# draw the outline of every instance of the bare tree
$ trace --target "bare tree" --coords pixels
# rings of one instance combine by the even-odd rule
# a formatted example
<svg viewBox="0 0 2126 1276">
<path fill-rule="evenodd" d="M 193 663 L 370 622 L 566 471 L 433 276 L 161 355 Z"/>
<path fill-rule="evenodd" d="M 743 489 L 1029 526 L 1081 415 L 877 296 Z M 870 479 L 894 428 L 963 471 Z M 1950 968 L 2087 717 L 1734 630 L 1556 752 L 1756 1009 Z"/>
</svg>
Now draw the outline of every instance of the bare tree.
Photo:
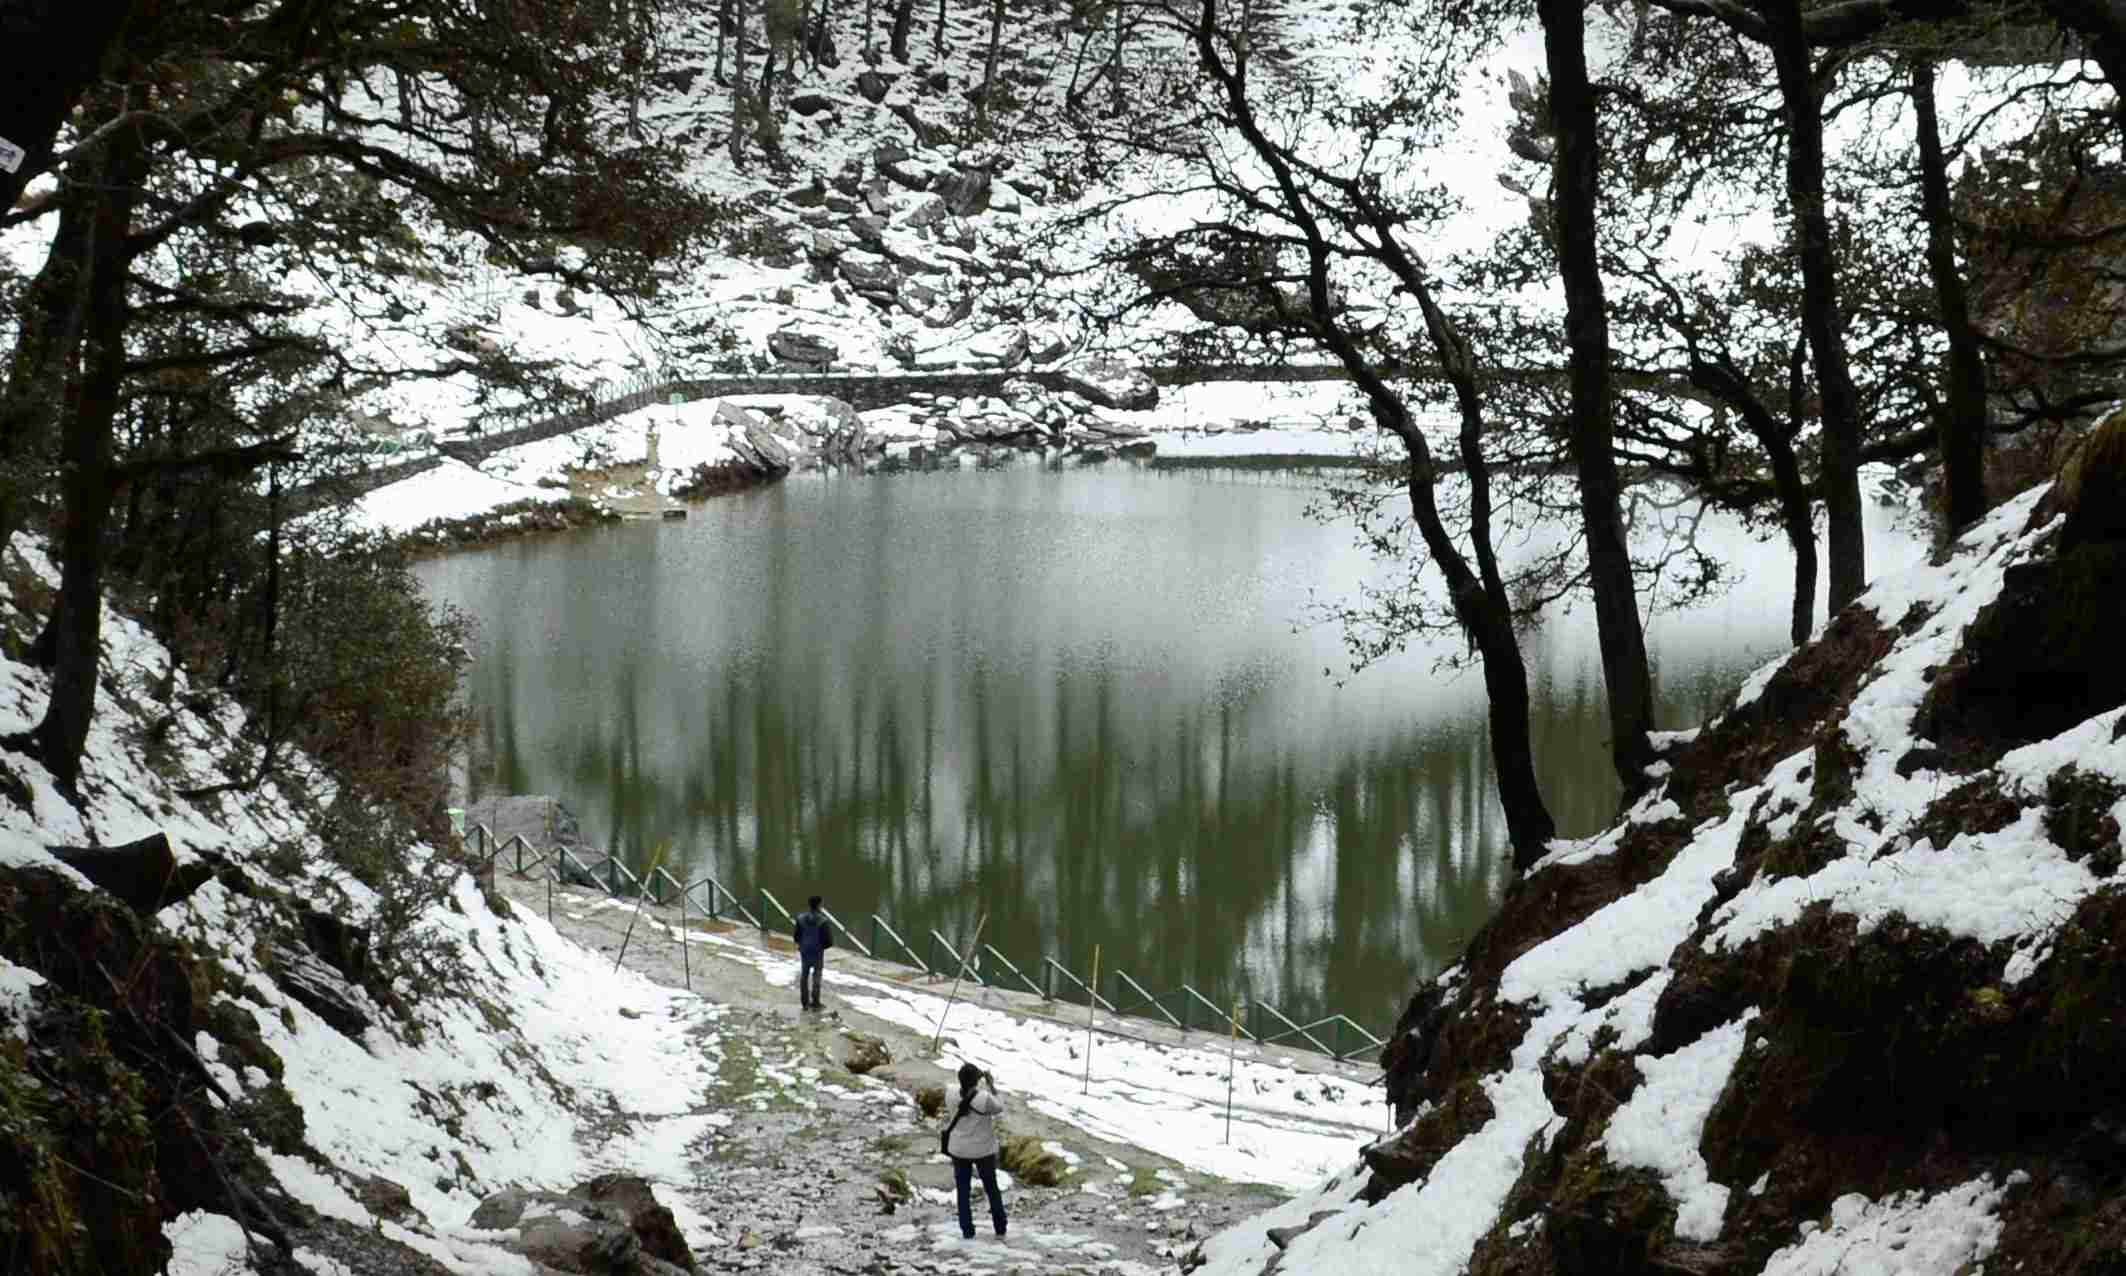
<svg viewBox="0 0 2126 1276">
<path fill-rule="evenodd" d="M 1184 306 L 1235 342 L 1325 352 L 1353 380 L 1373 421 L 1401 452 L 1397 492 L 1427 556 L 1446 581 L 1446 615 L 1423 613 L 1428 604 L 1411 599 L 1397 617 L 1398 633 L 1443 622 L 1462 631 L 1479 653 L 1489 706 L 1494 775 L 1518 869 L 1532 865 L 1545 851 L 1556 827 L 1535 775 L 1528 678 L 1515 633 L 1517 579 L 1502 566 L 1495 545 L 1493 423 L 1476 353 L 1411 236 L 1439 215 L 1434 191 L 1406 189 L 1370 162 L 1393 163 L 1393 134 L 1409 120 L 1393 111 L 1344 111 L 1306 85 L 1274 78 L 1258 86 L 1243 31 L 1230 27 L 1216 0 L 1156 13 L 1193 49 L 1194 66 L 1142 65 L 1145 82 L 1160 92 L 1201 101 L 1200 116 L 1158 124 L 1121 117 L 1079 120 L 1090 163 L 1113 163 L 1119 153 L 1185 171 L 1151 196 L 1198 195 L 1216 203 L 1181 229 L 1139 234 L 1103 251 L 1088 288 L 1110 315 L 1170 303 Z M 1413 315 L 1414 332 L 1394 334 L 1352 312 L 1344 296 L 1353 271 L 1389 288 Z M 1393 369 L 1415 365 L 1422 350 L 1426 383 L 1444 392 L 1456 423 L 1454 461 L 1438 457 L 1425 428 L 1420 386 Z M 1310 159 L 1303 131 L 1322 116 L 1334 116 L 1358 161 L 1336 169 Z M 1450 473 L 1466 485 L 1465 525 L 1457 532 L 1439 493 Z M 1437 113 L 1452 104 L 1453 94 L 1412 92 L 1402 110 Z M 1126 207 L 1085 209 L 1078 225 L 1103 225 Z M 1102 271 L 1120 270 L 1139 285 L 1125 296 Z M 1468 37 L 1443 24 L 1426 32 L 1458 45 Z"/>
<path fill-rule="evenodd" d="M 1596 243 L 1600 163 L 1596 101 L 1588 78 L 1585 51 L 1585 15 L 1582 0 L 1538 0 L 1549 72 L 1559 270 L 1564 284 L 1571 384 L 1570 443 L 1577 480 L 1610 718 L 1612 762 L 1628 795 L 1644 787 L 1646 767 L 1653 761 L 1651 678 L 1620 506 L 1621 484 L 1616 466 L 1607 314 Z"/>
</svg>

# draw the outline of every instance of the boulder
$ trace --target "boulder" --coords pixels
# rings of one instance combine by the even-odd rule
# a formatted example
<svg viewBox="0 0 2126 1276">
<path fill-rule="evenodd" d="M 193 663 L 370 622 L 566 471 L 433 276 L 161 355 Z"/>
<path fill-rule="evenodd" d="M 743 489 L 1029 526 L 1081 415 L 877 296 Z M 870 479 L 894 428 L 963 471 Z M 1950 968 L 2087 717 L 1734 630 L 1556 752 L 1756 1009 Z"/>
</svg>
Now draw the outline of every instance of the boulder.
<svg viewBox="0 0 2126 1276">
<path fill-rule="evenodd" d="M 359 1040 L 370 1024 L 365 997 L 335 970 L 306 949 L 277 946 L 272 950 L 274 979 L 290 997 L 310 1010 L 330 1026 L 351 1039 Z"/>
<path fill-rule="evenodd" d="M 891 1062 L 891 1055 L 882 1039 L 862 1033 L 848 1032 L 844 1035 L 850 1043 L 850 1049 L 844 1060 L 844 1067 L 853 1074 L 862 1076 Z"/>
<path fill-rule="evenodd" d="M 159 832 L 123 845 L 79 847 L 47 846 L 48 852 L 144 916 L 151 916 L 162 908 L 186 898 L 213 875 L 213 869 L 199 858 L 180 864 L 166 834 Z"/>
<path fill-rule="evenodd" d="M 1005 369 L 1013 368 L 1026 360 L 1030 348 L 1028 334 L 1022 326 L 1006 325 L 982 333 L 968 343 L 968 350 L 981 362 Z"/>
<path fill-rule="evenodd" d="M 864 209 L 873 216 L 882 219 L 891 215 L 893 208 L 891 188 L 883 177 L 875 177 L 864 188 L 862 193 Z"/>
<path fill-rule="evenodd" d="M 1008 182 L 996 181 L 990 185 L 988 196 L 988 206 L 990 211 L 1000 214 L 1016 215 L 1022 212 L 1024 202 L 1019 191 Z"/>
<path fill-rule="evenodd" d="M 355 1195 L 366 1210 L 377 1218 L 389 1222 L 398 1222 L 416 1214 L 408 1189 L 395 1181 L 372 1175 L 359 1179 Z"/>
<path fill-rule="evenodd" d="M 483 1200 L 471 1217 L 470 1226 L 483 1231 L 515 1233 L 502 1242 L 503 1247 L 531 1261 L 536 1269 L 587 1276 L 665 1276 L 669 1273 L 694 1271 L 690 1255 L 684 1265 L 647 1253 L 624 1208 L 600 1203 L 579 1192 L 567 1194 L 508 1188 Z"/>
<path fill-rule="evenodd" d="M 801 116 L 810 116 L 831 109 L 832 100 L 819 93 L 801 93 L 791 97 L 788 104 L 792 111 Z"/>
<path fill-rule="evenodd" d="M 890 300 L 899 287 L 899 276 L 892 263 L 874 253 L 852 251 L 843 254 L 835 264 L 842 277 L 860 294 L 878 294 Z"/>
<path fill-rule="evenodd" d="M 921 199 L 900 217 L 899 221 L 904 226 L 915 229 L 920 229 L 935 225 L 944 220 L 952 213 L 947 200 L 933 193 Z"/>
<path fill-rule="evenodd" d="M 855 86 L 860 95 L 873 104 L 879 104 L 883 102 L 888 92 L 898 77 L 893 74 L 871 69 L 860 73 L 855 80 Z"/>
<path fill-rule="evenodd" d="M 886 223 L 881 216 L 868 213 L 861 213 L 848 219 L 847 228 L 856 240 L 875 249 L 882 248 Z"/>
<path fill-rule="evenodd" d="M 748 426 L 744 431 L 742 445 L 738 438 L 732 439 L 733 447 L 752 459 L 757 468 L 773 472 L 788 472 L 796 467 L 800 454 L 764 422 Z"/>
<path fill-rule="evenodd" d="M 697 1270 L 696 1260 L 678 1227 L 672 1211 L 656 1199 L 650 1185 L 638 1175 L 608 1172 L 579 1185 L 575 1193 L 611 1212 L 617 1211 L 637 1237 L 643 1253 L 689 1271 Z"/>
<path fill-rule="evenodd" d="M 815 368 L 823 368 L 833 363 L 839 354 L 838 347 L 825 337 L 807 332 L 796 326 L 790 325 L 776 330 L 769 335 L 767 342 L 770 352 L 783 361 Z"/>
<path fill-rule="evenodd" d="M 1117 360 L 1103 356 L 1093 356 L 1064 365 L 1057 374 L 1064 387 L 1077 393 L 1096 405 L 1118 410 L 1139 411 L 1157 407 L 1160 390 L 1147 374 Z"/>
<path fill-rule="evenodd" d="M 889 109 L 909 127 L 920 146 L 935 147 L 944 145 L 950 140 L 951 134 L 945 127 L 928 122 L 918 115 L 909 103 L 895 103 Z"/>
<path fill-rule="evenodd" d="M 928 191 L 933 183 L 932 175 L 923 168 L 906 159 L 902 159 L 877 165 L 879 173 L 907 189 L 919 192 Z"/>
<path fill-rule="evenodd" d="M 903 280 L 898 296 L 902 306 L 908 313 L 920 317 L 942 298 L 943 293 L 918 279 Z"/>
<path fill-rule="evenodd" d="M 795 453 L 759 414 L 725 401 L 717 403 L 711 425 L 725 430 L 727 443 L 741 462 L 756 470 L 778 474 L 787 472 L 794 467 Z"/>
<path fill-rule="evenodd" d="M 953 213 L 961 217 L 971 217 L 988 210 L 992 205 L 992 178 L 988 172 L 978 169 L 957 168 L 938 183 L 937 191 Z"/>
<path fill-rule="evenodd" d="M 302 906 L 299 913 L 304 940 L 314 953 L 350 982 L 359 983 L 367 973 L 370 954 L 370 933 L 368 927 Z"/>
<path fill-rule="evenodd" d="M 822 396 L 795 396 L 775 403 L 777 433 L 786 439 L 796 441 L 807 451 L 823 459 L 854 460 L 860 457 L 867 444 L 867 432 L 863 419 L 849 403 L 836 397 Z"/>
</svg>

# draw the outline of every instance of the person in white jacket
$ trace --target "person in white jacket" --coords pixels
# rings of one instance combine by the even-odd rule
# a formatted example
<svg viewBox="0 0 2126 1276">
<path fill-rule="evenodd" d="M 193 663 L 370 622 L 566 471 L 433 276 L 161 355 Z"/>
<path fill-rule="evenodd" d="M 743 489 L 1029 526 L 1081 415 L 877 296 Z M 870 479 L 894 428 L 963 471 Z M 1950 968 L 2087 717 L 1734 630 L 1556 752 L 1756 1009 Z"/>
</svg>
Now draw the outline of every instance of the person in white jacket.
<svg viewBox="0 0 2126 1276">
<path fill-rule="evenodd" d="M 1007 1217 L 996 1175 L 998 1148 L 994 1120 L 1003 1108 L 995 1094 L 993 1080 L 986 1072 L 970 1063 L 962 1065 L 958 1073 L 961 1092 L 957 1111 L 946 1131 L 945 1149 L 953 1164 L 960 1227 L 964 1238 L 972 1239 L 976 1235 L 971 1206 L 971 1178 L 978 1170 L 987 1199 L 996 1236 L 1002 1239 L 1007 1233 Z"/>
</svg>

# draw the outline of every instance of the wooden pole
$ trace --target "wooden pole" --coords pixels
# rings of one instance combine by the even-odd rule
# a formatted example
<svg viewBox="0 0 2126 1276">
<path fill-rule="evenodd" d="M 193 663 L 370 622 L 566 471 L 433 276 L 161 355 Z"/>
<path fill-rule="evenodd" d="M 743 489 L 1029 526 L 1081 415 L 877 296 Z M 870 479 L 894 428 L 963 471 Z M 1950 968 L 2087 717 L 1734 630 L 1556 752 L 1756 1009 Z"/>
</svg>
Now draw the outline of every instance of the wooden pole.
<svg viewBox="0 0 2126 1276">
<path fill-rule="evenodd" d="M 640 916 L 643 899 L 646 895 L 649 881 L 659 866 L 669 843 L 659 845 L 654 855 L 648 871 L 643 876 L 638 893 L 637 906 L 632 915 L 620 949 L 616 957 L 614 969 L 616 973 L 631 941 L 632 932 Z"/>
<path fill-rule="evenodd" d="M 1092 1058 L 1094 1022 L 1098 1002 L 1097 985 L 1100 960 L 1100 946 L 1096 944 L 1092 967 L 1092 978 L 1088 988 L 1088 1015 L 1086 1061 L 1083 1087 L 1081 1092 L 1089 1094 L 1089 1082 Z"/>
<path fill-rule="evenodd" d="M 1230 1021 L 1228 1085 L 1227 1106 L 1224 1142 L 1229 1144 L 1233 1101 L 1235 1060 L 1237 1052 L 1237 1037 L 1241 1002 L 1235 1001 Z"/>
<path fill-rule="evenodd" d="M 948 1000 L 941 1014 L 934 1038 L 931 1052 L 934 1057 L 938 1050 L 946 1017 L 956 997 L 957 991 L 967 965 L 970 961 L 986 924 L 986 912 L 978 921 L 974 936 L 959 964 Z"/>
<path fill-rule="evenodd" d="M 688 919 L 689 905 L 688 900 L 689 888 L 683 884 L 680 892 L 681 912 L 679 939 L 682 949 L 684 983 L 687 989 L 691 991 L 689 923 Z"/>
</svg>

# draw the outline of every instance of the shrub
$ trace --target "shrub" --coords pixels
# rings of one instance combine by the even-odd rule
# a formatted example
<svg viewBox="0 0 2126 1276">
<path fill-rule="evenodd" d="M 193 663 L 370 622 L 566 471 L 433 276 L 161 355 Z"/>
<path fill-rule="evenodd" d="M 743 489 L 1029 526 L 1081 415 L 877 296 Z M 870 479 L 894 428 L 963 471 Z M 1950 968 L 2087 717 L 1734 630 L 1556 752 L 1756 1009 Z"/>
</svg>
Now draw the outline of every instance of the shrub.
<svg viewBox="0 0 2126 1276">
<path fill-rule="evenodd" d="M 1003 1139 L 999 1152 L 999 1164 L 1022 1183 L 1037 1186 L 1058 1186 L 1070 1168 L 1062 1158 L 1046 1150 L 1037 1136 L 1019 1136 Z"/>
</svg>

